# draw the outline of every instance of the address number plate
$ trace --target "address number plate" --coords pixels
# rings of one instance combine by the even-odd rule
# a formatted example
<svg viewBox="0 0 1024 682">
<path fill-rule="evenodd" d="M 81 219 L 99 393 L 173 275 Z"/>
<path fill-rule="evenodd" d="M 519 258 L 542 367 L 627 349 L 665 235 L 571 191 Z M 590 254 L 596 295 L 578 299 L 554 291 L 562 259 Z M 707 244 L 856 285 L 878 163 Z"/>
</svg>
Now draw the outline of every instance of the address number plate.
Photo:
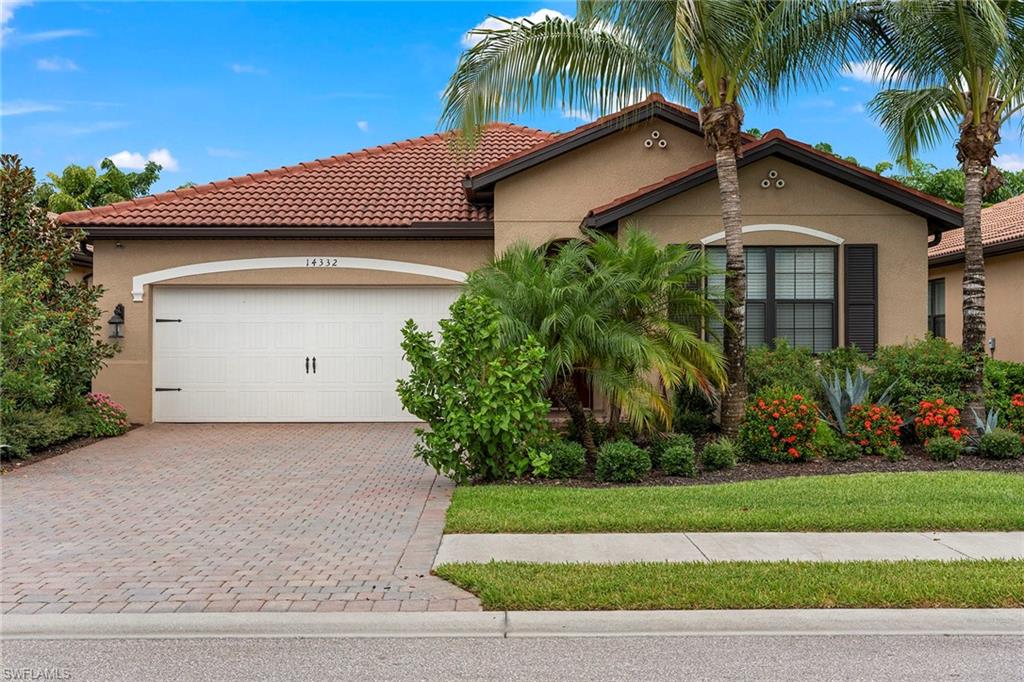
<svg viewBox="0 0 1024 682">
<path fill-rule="evenodd" d="M 327 268 L 340 267 L 340 259 L 336 257 L 312 257 L 305 259 L 305 267 L 316 268 Z"/>
</svg>

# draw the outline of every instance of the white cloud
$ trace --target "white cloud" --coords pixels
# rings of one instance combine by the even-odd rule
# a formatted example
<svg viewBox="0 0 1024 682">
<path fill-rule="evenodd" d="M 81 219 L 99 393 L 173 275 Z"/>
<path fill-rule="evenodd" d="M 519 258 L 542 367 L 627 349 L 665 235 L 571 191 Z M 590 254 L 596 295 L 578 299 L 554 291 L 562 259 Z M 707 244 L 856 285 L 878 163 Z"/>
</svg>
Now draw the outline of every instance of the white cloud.
<svg viewBox="0 0 1024 682">
<path fill-rule="evenodd" d="M 356 122 L 356 126 L 360 131 L 364 132 L 368 132 L 369 128 L 369 121 L 361 120 Z"/>
<path fill-rule="evenodd" d="M 114 130 L 126 127 L 130 123 L 123 121 L 99 121 L 94 123 L 83 124 L 51 123 L 32 126 L 32 131 L 38 134 L 42 134 L 56 136 L 81 136 Z"/>
<path fill-rule="evenodd" d="M 45 42 L 73 37 L 83 37 L 92 36 L 91 32 L 83 29 L 57 29 L 24 34 L 18 34 L 11 39 L 16 41 L 20 44 L 31 44 Z"/>
<path fill-rule="evenodd" d="M 493 30 L 506 28 L 505 20 L 520 21 L 525 20 L 534 23 L 538 23 L 550 18 L 565 19 L 571 19 L 568 16 L 554 9 L 542 8 L 528 15 L 507 19 L 503 18 L 489 17 L 475 26 L 473 30 Z M 483 36 L 475 35 L 471 32 L 467 32 L 462 38 L 461 42 L 463 47 L 470 48 L 478 44 L 483 40 Z"/>
<path fill-rule="evenodd" d="M 862 103 L 858 103 L 846 108 L 846 111 L 853 113 L 864 113 L 866 109 L 865 105 Z"/>
<path fill-rule="evenodd" d="M 207 147 L 207 154 L 212 157 L 223 158 L 241 158 L 246 155 L 244 151 L 229 148 Z"/>
<path fill-rule="evenodd" d="M 874 60 L 853 62 L 844 67 L 841 73 L 844 77 L 850 78 L 859 82 L 871 84 L 877 84 L 888 77 L 899 77 L 900 72 L 891 65 L 887 63 Z"/>
<path fill-rule="evenodd" d="M 80 67 L 73 60 L 63 57 L 55 56 L 48 58 L 41 58 L 36 61 L 36 68 L 41 71 L 61 72 L 62 71 L 79 71 Z"/>
<path fill-rule="evenodd" d="M 14 10 L 20 6 L 25 6 L 31 4 L 31 0 L 6 0 L 2 3 L 0 3 L 0 25 L 6 24 L 13 16 Z"/>
<path fill-rule="evenodd" d="M 250 64 L 232 63 L 228 67 L 234 74 L 262 75 L 266 75 L 269 73 L 267 69 L 260 68 Z"/>
<path fill-rule="evenodd" d="M 0 116 L 12 116 L 30 114 L 35 113 L 60 111 L 60 107 L 47 103 L 28 100 L 19 100 L 0 103 Z"/>
<path fill-rule="evenodd" d="M 852 90 L 854 89 L 850 86 L 842 85 L 844 86 L 839 86 L 839 91 L 846 93 L 854 91 Z"/>
<path fill-rule="evenodd" d="M 151 151 L 146 157 L 138 152 L 131 152 L 126 150 L 107 156 L 117 167 L 126 170 L 142 170 L 149 160 L 162 166 L 164 170 L 173 172 L 179 170 L 179 164 L 166 147 Z"/>
<path fill-rule="evenodd" d="M 588 123 L 596 119 L 597 117 L 594 113 L 582 110 L 574 109 L 570 108 L 570 109 L 563 110 L 562 115 L 564 118 L 571 119 L 575 119 L 583 122 Z"/>
<path fill-rule="evenodd" d="M 995 159 L 994 164 L 1001 169 L 1014 172 L 1024 170 L 1024 154 L 1003 154 L 1005 155 L 1000 155 Z"/>
</svg>

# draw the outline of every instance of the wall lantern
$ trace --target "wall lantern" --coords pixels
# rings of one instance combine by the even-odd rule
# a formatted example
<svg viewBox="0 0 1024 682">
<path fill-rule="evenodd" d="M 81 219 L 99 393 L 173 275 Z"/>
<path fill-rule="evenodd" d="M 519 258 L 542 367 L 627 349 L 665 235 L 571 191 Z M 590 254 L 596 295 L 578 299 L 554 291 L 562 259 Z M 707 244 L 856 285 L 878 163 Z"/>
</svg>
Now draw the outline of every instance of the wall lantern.
<svg viewBox="0 0 1024 682">
<path fill-rule="evenodd" d="M 114 309 L 113 314 L 108 321 L 108 323 L 111 327 L 110 338 L 119 339 L 124 338 L 123 331 L 125 310 L 123 304 L 117 304 Z"/>
</svg>

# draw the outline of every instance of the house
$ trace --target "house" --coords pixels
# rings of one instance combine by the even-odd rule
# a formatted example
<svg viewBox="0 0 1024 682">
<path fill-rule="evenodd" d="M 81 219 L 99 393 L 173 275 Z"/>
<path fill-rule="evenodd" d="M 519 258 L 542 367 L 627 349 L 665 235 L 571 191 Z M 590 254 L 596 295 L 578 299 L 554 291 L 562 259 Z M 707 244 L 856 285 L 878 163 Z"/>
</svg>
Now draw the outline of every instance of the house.
<svg viewBox="0 0 1024 682">
<path fill-rule="evenodd" d="M 982 237 L 986 283 L 986 331 L 991 355 L 997 359 L 1024 362 L 1024 194 L 984 209 L 982 213 Z M 928 294 L 928 330 L 959 345 L 962 341 L 962 286 L 964 255 L 963 228 L 944 233 L 940 241 L 929 249 Z"/>
<path fill-rule="evenodd" d="M 654 94 L 639 104 L 558 135 L 507 124 L 490 125 L 471 154 L 456 150 L 449 135 L 437 134 L 282 168 L 63 215 L 63 223 L 86 230 L 93 248 L 93 282 L 104 287 L 103 309 L 124 306 L 122 350 L 96 378 L 93 386 L 125 404 L 133 421 L 412 421 L 395 396 L 394 381 L 404 371 L 399 330 L 407 318 L 433 328 L 457 295 L 465 275 L 521 239 L 537 245 L 579 236 L 582 227 L 613 232 L 631 223 L 653 232 L 661 242 L 699 244 L 720 260 L 723 238 L 714 163 L 693 112 Z M 755 346 L 778 336 L 819 351 L 847 343 L 868 349 L 921 336 L 926 326 L 927 241 L 961 225 L 960 209 L 772 131 L 760 140 L 748 137 L 739 163 L 748 261 L 748 340 Z"/>
</svg>

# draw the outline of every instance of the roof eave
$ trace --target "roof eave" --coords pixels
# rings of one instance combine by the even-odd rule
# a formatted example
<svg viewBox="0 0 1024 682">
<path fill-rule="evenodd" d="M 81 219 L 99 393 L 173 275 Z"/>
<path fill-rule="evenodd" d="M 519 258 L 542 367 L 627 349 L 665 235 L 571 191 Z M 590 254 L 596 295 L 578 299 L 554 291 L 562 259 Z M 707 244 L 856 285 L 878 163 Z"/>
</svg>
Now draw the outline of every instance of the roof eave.
<svg viewBox="0 0 1024 682">
<path fill-rule="evenodd" d="M 298 238 L 340 238 L 387 239 L 404 238 L 466 239 L 492 239 L 494 234 L 493 221 L 456 221 L 452 222 L 419 222 L 404 226 L 292 226 L 212 225 L 190 226 L 88 225 L 70 226 L 66 229 L 81 229 L 85 231 L 88 239 L 103 238 L 160 239 L 173 238 L 273 238 L 277 239 Z"/>
<path fill-rule="evenodd" d="M 1020 237 L 1009 240 L 983 246 L 983 257 L 988 257 L 1011 254 L 1017 252 L 1024 252 L 1024 237 Z M 953 252 L 931 257 L 929 257 L 928 264 L 930 268 L 959 263 L 965 261 L 965 254 L 963 250 Z"/>
</svg>

